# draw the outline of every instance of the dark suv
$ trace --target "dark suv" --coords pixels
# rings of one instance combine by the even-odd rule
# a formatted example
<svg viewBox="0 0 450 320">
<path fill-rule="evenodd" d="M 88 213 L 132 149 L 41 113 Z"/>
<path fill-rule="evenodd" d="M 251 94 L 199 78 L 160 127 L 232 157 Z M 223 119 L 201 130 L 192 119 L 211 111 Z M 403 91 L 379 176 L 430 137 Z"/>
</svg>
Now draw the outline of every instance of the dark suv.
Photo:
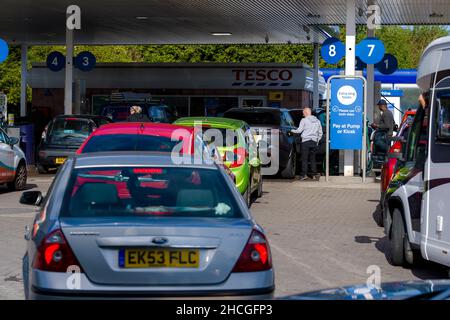
<svg viewBox="0 0 450 320">
<path fill-rule="evenodd" d="M 175 121 L 177 117 L 167 105 L 161 104 L 146 103 L 118 102 L 113 103 L 109 103 L 103 106 L 101 111 L 101 115 L 108 117 L 115 122 L 126 122 L 128 117 L 130 114 L 130 108 L 133 106 L 140 106 L 142 109 L 142 114 L 144 114 L 148 117 L 151 122 L 160 123 L 171 123 Z"/>
<path fill-rule="evenodd" d="M 101 116 L 83 115 L 60 115 L 52 119 L 46 127 L 42 135 L 41 141 L 38 148 L 37 157 L 37 168 L 39 173 L 47 173 L 49 169 L 56 168 L 63 164 L 68 157 L 74 155 L 76 151 L 84 141 L 94 130 L 102 125 L 113 122 L 109 118 Z"/>
<path fill-rule="evenodd" d="M 269 138 L 271 130 L 279 130 L 279 157 L 278 162 L 279 168 L 279 172 L 283 178 L 294 178 L 296 173 L 298 156 L 300 149 L 300 137 L 289 132 L 296 127 L 288 109 L 284 109 L 264 107 L 244 107 L 242 108 L 234 108 L 230 109 L 224 113 L 224 117 L 235 119 L 242 120 L 248 123 L 255 135 L 255 140 L 260 141 L 262 136 L 267 135 Z M 269 139 L 267 142 L 268 154 L 272 154 L 272 143 Z"/>
</svg>

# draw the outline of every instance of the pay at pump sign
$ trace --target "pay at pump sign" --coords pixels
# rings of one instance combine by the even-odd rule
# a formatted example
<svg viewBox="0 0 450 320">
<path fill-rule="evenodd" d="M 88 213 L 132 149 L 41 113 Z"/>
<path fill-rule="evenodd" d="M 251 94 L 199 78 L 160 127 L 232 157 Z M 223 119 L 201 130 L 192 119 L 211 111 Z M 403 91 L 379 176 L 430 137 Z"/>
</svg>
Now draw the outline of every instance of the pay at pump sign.
<svg viewBox="0 0 450 320">
<path fill-rule="evenodd" d="M 339 78 L 331 80 L 330 120 L 330 148 L 344 150 L 362 150 L 363 121 L 364 85 L 362 79 L 350 79 Z"/>
</svg>

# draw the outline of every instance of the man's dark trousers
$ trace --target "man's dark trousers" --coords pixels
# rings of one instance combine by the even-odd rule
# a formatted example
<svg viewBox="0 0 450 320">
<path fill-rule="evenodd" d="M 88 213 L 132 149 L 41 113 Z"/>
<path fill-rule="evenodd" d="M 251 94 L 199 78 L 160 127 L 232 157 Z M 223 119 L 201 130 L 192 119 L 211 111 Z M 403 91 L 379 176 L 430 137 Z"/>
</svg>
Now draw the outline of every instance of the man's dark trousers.
<svg viewBox="0 0 450 320">
<path fill-rule="evenodd" d="M 317 147 L 317 143 L 311 140 L 310 141 L 302 142 L 301 145 L 301 157 L 302 161 L 301 172 L 301 177 L 305 177 L 307 175 L 308 171 L 308 160 L 310 161 L 311 165 L 311 173 L 313 176 L 317 175 L 316 157 Z"/>
</svg>

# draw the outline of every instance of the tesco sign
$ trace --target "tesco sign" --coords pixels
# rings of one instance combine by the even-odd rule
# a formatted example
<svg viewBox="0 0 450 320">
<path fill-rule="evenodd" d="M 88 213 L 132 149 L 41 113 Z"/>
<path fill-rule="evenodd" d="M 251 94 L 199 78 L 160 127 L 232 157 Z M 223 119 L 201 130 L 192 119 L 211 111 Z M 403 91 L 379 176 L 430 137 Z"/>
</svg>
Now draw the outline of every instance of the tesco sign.
<svg viewBox="0 0 450 320">
<path fill-rule="evenodd" d="M 288 69 L 234 69 L 232 71 L 235 81 L 288 81 L 292 80 L 292 71 Z"/>
</svg>

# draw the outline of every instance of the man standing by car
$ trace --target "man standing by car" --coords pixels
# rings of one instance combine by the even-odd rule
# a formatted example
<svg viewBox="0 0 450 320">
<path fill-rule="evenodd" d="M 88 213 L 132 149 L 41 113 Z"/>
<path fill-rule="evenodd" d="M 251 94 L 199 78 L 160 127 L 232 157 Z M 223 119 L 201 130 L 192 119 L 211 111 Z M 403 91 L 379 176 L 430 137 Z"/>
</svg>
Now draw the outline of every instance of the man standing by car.
<svg viewBox="0 0 450 320">
<path fill-rule="evenodd" d="M 308 160 L 311 162 L 311 173 L 314 179 L 319 180 L 321 176 L 317 174 L 316 157 L 316 153 L 318 148 L 318 144 L 323 135 L 322 127 L 320 121 L 316 117 L 312 115 L 312 112 L 310 108 L 307 107 L 303 109 L 303 114 L 304 118 L 300 122 L 298 129 L 291 130 L 292 133 L 300 134 L 302 139 L 301 148 L 301 154 L 302 164 L 301 169 L 300 180 L 307 180 Z"/>
<path fill-rule="evenodd" d="M 388 139 L 389 141 L 392 137 L 395 124 L 394 118 L 392 112 L 388 109 L 387 104 L 387 102 L 383 99 L 381 99 L 377 104 L 379 109 L 382 113 L 378 124 L 373 123 L 371 126 L 373 129 L 377 129 L 386 130 Z"/>
<path fill-rule="evenodd" d="M 142 114 L 142 108 L 139 106 L 132 106 L 130 109 L 130 116 L 128 116 L 127 121 L 130 122 L 148 122 L 151 120 L 144 114 Z"/>
</svg>

